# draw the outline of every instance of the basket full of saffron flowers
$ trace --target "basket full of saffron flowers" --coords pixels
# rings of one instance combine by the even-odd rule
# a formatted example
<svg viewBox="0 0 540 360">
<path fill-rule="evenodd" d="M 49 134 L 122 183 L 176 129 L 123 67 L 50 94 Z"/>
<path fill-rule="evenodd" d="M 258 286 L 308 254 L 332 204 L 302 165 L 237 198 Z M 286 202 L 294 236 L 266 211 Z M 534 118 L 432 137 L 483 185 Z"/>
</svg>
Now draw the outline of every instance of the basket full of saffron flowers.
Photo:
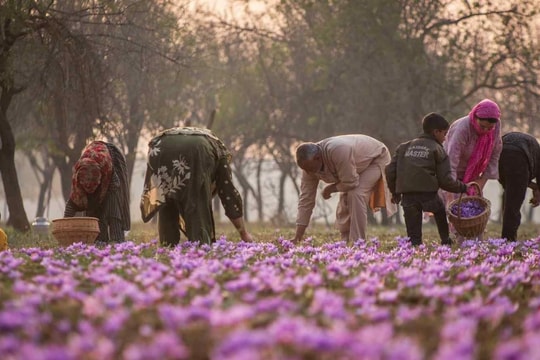
<svg viewBox="0 0 540 360">
<path fill-rule="evenodd" d="M 454 227 L 457 233 L 465 238 L 477 238 L 484 232 L 491 213 L 491 205 L 490 201 L 482 196 L 482 192 L 479 185 L 473 182 L 472 185 L 476 186 L 478 195 L 470 195 L 464 196 L 460 194 L 459 198 L 450 202 L 447 207 L 447 215 L 450 222 Z"/>
</svg>

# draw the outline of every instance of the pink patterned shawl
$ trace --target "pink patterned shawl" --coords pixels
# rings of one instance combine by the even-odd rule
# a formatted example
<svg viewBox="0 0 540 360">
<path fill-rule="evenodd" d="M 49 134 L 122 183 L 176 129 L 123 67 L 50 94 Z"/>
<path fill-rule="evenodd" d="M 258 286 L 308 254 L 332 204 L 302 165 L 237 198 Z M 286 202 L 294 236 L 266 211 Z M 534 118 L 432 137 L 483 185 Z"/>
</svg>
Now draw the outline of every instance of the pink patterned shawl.
<svg viewBox="0 0 540 360">
<path fill-rule="evenodd" d="M 469 114 L 470 124 L 475 130 L 478 136 L 473 152 L 468 162 L 465 174 L 463 180 L 466 183 L 477 179 L 486 169 L 492 154 L 495 143 L 494 135 L 495 131 L 495 127 L 488 131 L 483 130 L 477 122 L 475 118 L 495 118 L 500 120 L 500 109 L 496 103 L 488 99 L 485 99 L 475 105 Z"/>
</svg>

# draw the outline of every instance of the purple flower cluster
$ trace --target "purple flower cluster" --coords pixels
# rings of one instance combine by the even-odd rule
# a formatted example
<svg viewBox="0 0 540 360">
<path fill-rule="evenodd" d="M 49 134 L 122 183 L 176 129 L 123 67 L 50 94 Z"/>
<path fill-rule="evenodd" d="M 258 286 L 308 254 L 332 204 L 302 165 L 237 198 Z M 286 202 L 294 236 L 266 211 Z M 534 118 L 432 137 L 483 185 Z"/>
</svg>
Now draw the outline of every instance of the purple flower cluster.
<svg viewBox="0 0 540 360">
<path fill-rule="evenodd" d="M 477 216 L 484 212 L 485 208 L 481 203 L 473 199 L 463 200 L 461 203 L 456 202 L 456 203 L 452 205 L 451 209 L 451 213 L 456 216 L 460 216 L 463 218 L 469 218 Z M 461 215 L 459 215 L 460 207 L 461 209 Z"/>
<path fill-rule="evenodd" d="M 359 240 L 351 246 L 341 242 L 315 246 L 309 241 L 293 246 L 280 239 L 270 243 L 235 243 L 222 238 L 211 246 L 186 243 L 172 249 L 159 248 L 155 242 L 141 244 L 127 243 L 101 248 L 79 244 L 52 250 L 33 248 L 0 252 L 0 354 L 7 359 L 178 359 L 201 358 L 224 359 L 290 359 L 311 358 L 378 359 L 460 358 L 527 359 L 537 357 L 540 335 L 540 238 L 520 243 L 503 244 L 498 238 L 482 242 L 466 242 L 461 248 L 413 246 L 396 238 L 396 246 L 383 250 L 378 241 Z"/>
</svg>

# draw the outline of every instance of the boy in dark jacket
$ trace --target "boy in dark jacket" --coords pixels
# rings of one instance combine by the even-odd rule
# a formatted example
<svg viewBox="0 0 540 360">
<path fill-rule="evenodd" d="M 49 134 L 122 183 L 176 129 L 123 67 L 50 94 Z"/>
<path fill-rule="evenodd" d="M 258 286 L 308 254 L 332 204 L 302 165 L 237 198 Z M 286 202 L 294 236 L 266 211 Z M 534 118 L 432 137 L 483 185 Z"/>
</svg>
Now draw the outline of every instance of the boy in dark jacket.
<svg viewBox="0 0 540 360">
<path fill-rule="evenodd" d="M 468 189 L 466 184 L 452 177 L 449 159 L 442 145 L 445 139 L 449 126 L 448 121 L 438 113 L 429 113 L 422 119 L 423 133 L 417 138 L 399 145 L 390 163 L 385 170 L 389 189 L 392 194 L 392 202 L 398 204 L 400 200 L 403 208 L 407 234 L 413 245 L 420 245 L 422 241 L 422 212 L 429 212 L 433 213 L 441 240 L 442 245 L 451 245 L 445 206 L 438 194 L 439 188 L 454 193 L 463 193 Z"/>
</svg>

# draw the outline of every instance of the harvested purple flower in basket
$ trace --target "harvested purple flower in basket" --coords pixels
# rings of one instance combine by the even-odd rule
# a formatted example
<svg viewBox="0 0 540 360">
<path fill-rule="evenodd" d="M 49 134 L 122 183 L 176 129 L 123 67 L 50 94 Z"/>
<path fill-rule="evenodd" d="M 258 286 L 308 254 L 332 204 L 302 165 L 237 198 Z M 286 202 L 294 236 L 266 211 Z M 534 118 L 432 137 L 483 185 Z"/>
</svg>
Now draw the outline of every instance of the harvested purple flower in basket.
<svg viewBox="0 0 540 360">
<path fill-rule="evenodd" d="M 463 218 L 469 218 L 477 216 L 481 214 L 485 209 L 483 204 L 473 199 L 468 199 L 470 200 L 465 200 L 460 203 L 456 203 L 451 206 L 451 210 L 452 214 L 456 216 L 460 216 Z M 461 216 L 459 213 L 459 206 L 461 206 Z"/>
<path fill-rule="evenodd" d="M 468 239 L 482 239 L 491 211 L 491 205 L 488 199 L 484 198 L 480 187 L 477 183 L 473 182 L 470 185 L 477 187 L 477 192 L 480 196 L 467 196 L 463 197 L 463 194 L 460 194 L 459 198 L 450 202 L 446 210 L 447 211 L 448 219 L 453 226 L 458 235 Z"/>
</svg>

